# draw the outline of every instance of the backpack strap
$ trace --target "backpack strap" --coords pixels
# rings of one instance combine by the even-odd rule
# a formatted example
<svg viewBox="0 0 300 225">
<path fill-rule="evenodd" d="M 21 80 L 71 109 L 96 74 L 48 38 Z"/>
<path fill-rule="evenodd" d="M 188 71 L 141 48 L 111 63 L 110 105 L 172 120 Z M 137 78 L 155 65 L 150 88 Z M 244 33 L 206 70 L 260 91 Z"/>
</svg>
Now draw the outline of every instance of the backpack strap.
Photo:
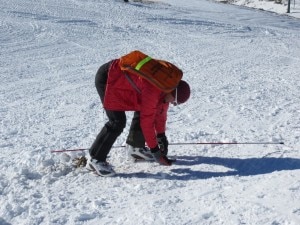
<svg viewBox="0 0 300 225">
<path fill-rule="evenodd" d="M 126 72 L 125 75 L 125 76 L 128 81 L 135 90 L 140 94 L 141 94 L 141 91 L 134 82 L 131 78 Z"/>
<path fill-rule="evenodd" d="M 138 63 L 135 67 L 135 69 L 139 71 L 143 65 L 150 61 L 151 59 L 152 61 L 152 58 L 148 56 L 146 57 L 140 61 Z"/>
</svg>

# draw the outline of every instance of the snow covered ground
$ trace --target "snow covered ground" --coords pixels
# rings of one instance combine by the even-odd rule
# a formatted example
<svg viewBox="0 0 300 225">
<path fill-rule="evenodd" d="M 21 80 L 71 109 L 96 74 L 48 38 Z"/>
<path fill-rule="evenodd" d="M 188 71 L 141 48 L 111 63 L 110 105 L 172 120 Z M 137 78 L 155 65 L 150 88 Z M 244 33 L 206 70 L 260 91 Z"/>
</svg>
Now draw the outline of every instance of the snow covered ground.
<svg viewBox="0 0 300 225">
<path fill-rule="evenodd" d="M 293 225 L 300 224 L 300 64 L 300 19 L 247 8 L 201 0 L 163 0 L 153 3 L 125 3 L 119 0 L 8 0 L 0 0 L 0 79 L 0 225 L 17 224 L 28 225 L 49 224 L 53 225 L 146 224 L 237 224 Z M 118 174 L 111 178 L 98 177 L 81 169 L 73 169 L 67 155 L 50 151 L 60 149 L 88 148 L 106 120 L 94 86 L 94 76 L 99 66 L 134 49 L 139 49 L 154 57 L 169 60 L 183 69 L 185 78 L 192 86 L 192 96 L 188 104 L 170 108 L 167 133 L 170 142 L 284 142 L 284 145 L 259 144 L 253 145 L 170 145 L 170 155 L 177 155 L 177 163 L 169 168 L 152 163 L 133 163 L 127 160 L 125 148 L 113 148 L 109 160 Z M 116 142 L 116 146 L 124 143 L 129 126 Z M 84 153 L 72 152 L 71 158 Z M 128 113 L 128 124 L 133 113 Z"/>
<path fill-rule="evenodd" d="M 234 4 L 240 6 L 244 6 L 257 9 L 273 12 L 298 18 L 300 18 L 300 0 L 290 0 L 290 11 L 291 12 L 287 13 L 288 9 L 288 0 L 215 0 L 219 2 Z"/>
</svg>

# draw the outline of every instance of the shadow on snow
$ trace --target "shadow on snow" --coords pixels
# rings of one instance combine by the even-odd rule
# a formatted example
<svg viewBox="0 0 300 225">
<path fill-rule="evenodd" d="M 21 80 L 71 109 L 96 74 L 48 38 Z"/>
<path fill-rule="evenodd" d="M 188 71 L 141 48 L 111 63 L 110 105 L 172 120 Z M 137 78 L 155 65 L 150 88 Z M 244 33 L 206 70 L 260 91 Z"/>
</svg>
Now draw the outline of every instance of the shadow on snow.
<svg viewBox="0 0 300 225">
<path fill-rule="evenodd" d="M 243 159 L 237 158 L 206 157 L 198 156 L 183 156 L 177 158 L 176 165 L 182 168 L 171 169 L 169 173 L 161 172 L 154 174 L 145 172 L 126 174 L 118 174 L 118 176 L 126 178 L 152 178 L 157 179 L 180 180 L 189 180 L 206 179 L 215 177 L 234 176 L 249 176 L 265 174 L 271 173 L 276 171 L 280 171 L 295 170 L 300 169 L 300 159 L 294 158 L 247 158 Z M 208 171 L 195 170 L 192 168 L 198 165 L 214 165 L 226 167 L 227 171 L 222 172 Z M 213 167 L 209 166 L 210 170 Z"/>
</svg>

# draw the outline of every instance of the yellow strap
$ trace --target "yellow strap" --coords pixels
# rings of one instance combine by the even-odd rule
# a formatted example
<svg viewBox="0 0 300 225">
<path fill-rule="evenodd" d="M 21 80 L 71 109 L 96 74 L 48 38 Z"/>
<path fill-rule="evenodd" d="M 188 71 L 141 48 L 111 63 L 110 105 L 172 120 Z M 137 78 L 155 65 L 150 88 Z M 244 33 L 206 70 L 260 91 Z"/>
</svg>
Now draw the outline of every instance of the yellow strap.
<svg viewBox="0 0 300 225">
<path fill-rule="evenodd" d="M 135 68 L 136 70 L 140 70 L 142 66 L 148 62 L 152 59 L 152 58 L 148 56 L 142 60 L 137 64 Z"/>
</svg>

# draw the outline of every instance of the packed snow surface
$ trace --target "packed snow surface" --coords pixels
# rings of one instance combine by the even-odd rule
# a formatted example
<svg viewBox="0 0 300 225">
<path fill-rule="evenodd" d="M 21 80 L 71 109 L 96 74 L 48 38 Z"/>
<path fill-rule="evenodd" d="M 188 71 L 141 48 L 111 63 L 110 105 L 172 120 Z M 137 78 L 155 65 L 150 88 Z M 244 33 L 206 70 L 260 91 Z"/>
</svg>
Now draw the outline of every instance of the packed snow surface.
<svg viewBox="0 0 300 225">
<path fill-rule="evenodd" d="M 133 2 L 125 3 L 119 0 L 0 0 L 0 79 L 0 225 L 30 225 L 46 224 L 53 225 L 145 224 L 153 225 L 212 224 L 237 225 L 241 224 L 300 225 L 300 19 L 247 8 L 201 0 L 164 0 L 145 3 Z M 107 120 L 94 85 L 94 76 L 100 65 L 138 48 L 155 58 L 167 60 L 179 66 L 184 72 L 184 79 L 191 83 L 192 95 L 188 103 L 175 107 L 170 107 L 167 128 L 167 134 L 170 143 L 199 143 L 187 145 L 170 145 L 169 154 L 178 158 L 176 164 L 166 167 L 153 163 L 134 163 L 128 160 L 125 148 L 120 146 L 124 144 L 133 112 L 128 112 L 127 126 L 110 153 L 109 161 L 117 173 L 116 177 L 104 178 L 88 172 L 83 168 L 72 168 L 72 159 L 88 152 L 50 153 L 54 150 L 66 149 L 89 148 L 97 134 Z M 246 144 L 204 144 L 207 142 L 246 142 Z"/>
</svg>

